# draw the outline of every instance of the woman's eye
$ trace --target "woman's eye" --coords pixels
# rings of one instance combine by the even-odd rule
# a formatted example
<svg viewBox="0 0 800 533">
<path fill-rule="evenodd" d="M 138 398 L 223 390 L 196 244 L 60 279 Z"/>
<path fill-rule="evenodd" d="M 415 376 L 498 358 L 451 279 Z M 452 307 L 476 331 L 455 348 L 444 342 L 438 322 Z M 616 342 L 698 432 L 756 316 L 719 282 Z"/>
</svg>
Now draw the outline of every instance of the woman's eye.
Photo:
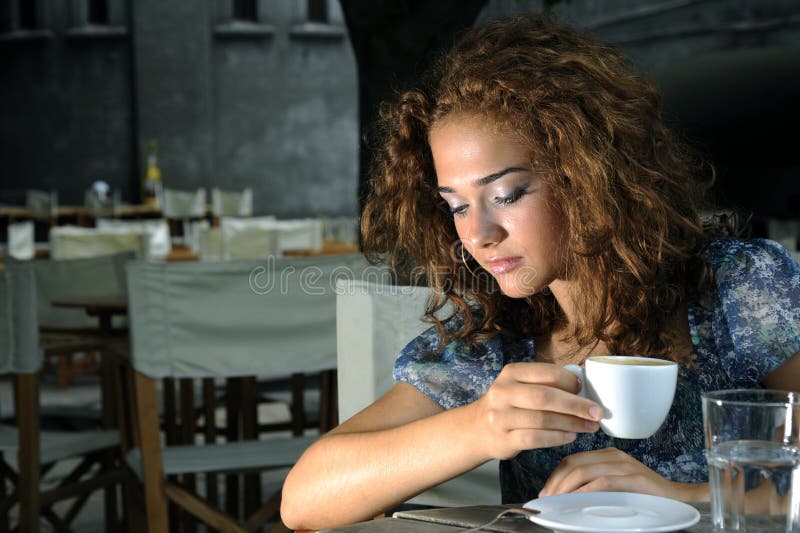
<svg viewBox="0 0 800 533">
<path fill-rule="evenodd" d="M 510 195 L 501 197 L 495 197 L 494 202 L 499 205 L 508 205 L 514 203 L 527 193 L 529 185 L 525 185 L 520 187 L 513 191 Z"/>
<path fill-rule="evenodd" d="M 460 206 L 455 206 L 450 208 L 451 215 L 456 216 L 462 216 L 465 214 L 467 206 L 465 205 L 458 205 Z"/>
</svg>

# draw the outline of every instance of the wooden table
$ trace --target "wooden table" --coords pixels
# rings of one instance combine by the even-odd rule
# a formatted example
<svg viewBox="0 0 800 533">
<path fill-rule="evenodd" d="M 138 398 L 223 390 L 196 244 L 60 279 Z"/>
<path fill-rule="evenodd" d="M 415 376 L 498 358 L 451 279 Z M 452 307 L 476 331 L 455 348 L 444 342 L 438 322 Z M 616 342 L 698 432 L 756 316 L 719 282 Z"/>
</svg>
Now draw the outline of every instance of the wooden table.
<svg viewBox="0 0 800 533">
<path fill-rule="evenodd" d="M 501 512 L 511 506 L 493 505 L 462 507 L 397 512 L 392 518 L 379 519 L 324 531 L 347 533 L 359 533 L 363 532 L 382 533 L 454 533 L 460 530 L 486 524 Z M 553 531 L 522 518 L 504 518 L 489 528 L 480 531 L 498 531 L 512 533 L 541 533 Z M 701 515 L 700 521 L 695 525 L 682 531 L 690 533 L 712 533 L 709 503 L 693 503 L 693 507 L 697 508 Z"/>
<path fill-rule="evenodd" d="M 357 253 L 359 252 L 358 245 L 336 241 L 324 241 L 321 249 L 317 250 L 285 250 L 282 255 L 287 258 L 304 257 L 313 257 L 333 255 L 340 255 Z"/>
<path fill-rule="evenodd" d="M 194 252 L 184 245 L 172 245 L 170 252 L 163 260 L 167 262 L 176 262 L 195 261 L 199 260 L 199 256 Z M 35 258 L 40 259 L 46 259 L 50 257 L 50 250 L 49 246 L 37 246 L 35 249 Z M 4 264 L 5 260 L 5 256 L 4 251 L 0 251 L 0 265 Z"/>
<path fill-rule="evenodd" d="M 54 307 L 75 308 L 83 308 L 89 316 L 97 317 L 100 334 L 106 336 L 112 336 L 115 332 L 112 323 L 112 319 L 114 315 L 122 316 L 127 315 L 128 309 L 127 297 L 123 295 L 115 295 L 117 296 L 99 297 L 85 297 L 63 298 L 56 299 L 51 302 Z"/>
<path fill-rule="evenodd" d="M 43 214 L 41 212 L 24 207 L 0 207 L 0 219 L 6 219 L 10 222 L 40 218 L 50 219 L 54 221 L 60 218 L 74 218 L 79 225 L 89 225 L 92 220 L 99 217 L 128 218 L 161 218 L 163 214 L 160 208 L 147 205 L 122 205 L 115 208 L 95 208 L 83 206 L 58 206 L 54 213 Z"/>
</svg>

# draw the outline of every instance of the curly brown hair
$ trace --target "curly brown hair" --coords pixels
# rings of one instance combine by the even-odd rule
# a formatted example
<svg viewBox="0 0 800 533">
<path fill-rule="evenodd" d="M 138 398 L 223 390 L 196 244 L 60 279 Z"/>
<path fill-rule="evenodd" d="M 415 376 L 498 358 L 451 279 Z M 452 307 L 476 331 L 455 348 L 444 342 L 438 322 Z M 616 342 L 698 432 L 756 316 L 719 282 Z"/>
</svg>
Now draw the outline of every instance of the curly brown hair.
<svg viewBox="0 0 800 533">
<path fill-rule="evenodd" d="M 396 102 L 383 105 L 379 125 L 382 139 L 372 174 L 371 191 L 362 216 L 363 247 L 371 261 L 385 260 L 407 280 L 422 271 L 436 296 L 429 302 L 425 317 L 437 326 L 444 345 L 456 338 L 474 342 L 502 333 L 514 337 L 542 335 L 565 325 L 567 337 L 582 347 L 602 340 L 612 353 L 673 357 L 674 334 L 670 327 L 691 286 L 700 285 L 708 272 L 698 255 L 708 238 L 698 214 L 714 171 L 662 122 L 661 97 L 652 84 L 634 70 L 618 50 L 538 15 L 527 14 L 494 21 L 469 31 L 436 66 L 427 82 L 400 95 Z M 475 284 L 475 279 L 491 279 L 472 259 L 467 266 L 457 252 L 458 236 L 448 206 L 439 195 L 429 140 L 431 127 L 454 113 L 469 113 L 489 120 L 502 131 L 514 133 L 529 148 L 530 160 L 551 192 L 553 207 L 565 222 L 564 254 L 578 317 L 568 325 L 553 295 L 540 293 L 522 300 L 503 296 L 492 281 Z M 449 328 L 433 315 L 449 301 L 465 320 L 460 328 Z"/>
</svg>

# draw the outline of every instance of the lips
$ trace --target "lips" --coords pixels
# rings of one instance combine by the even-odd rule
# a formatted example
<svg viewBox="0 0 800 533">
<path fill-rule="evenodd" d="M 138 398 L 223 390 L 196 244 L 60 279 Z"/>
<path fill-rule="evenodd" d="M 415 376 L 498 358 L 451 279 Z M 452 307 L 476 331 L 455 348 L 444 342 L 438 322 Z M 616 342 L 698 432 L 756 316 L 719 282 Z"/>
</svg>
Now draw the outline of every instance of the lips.
<svg viewBox="0 0 800 533">
<path fill-rule="evenodd" d="M 487 269 L 493 274 L 502 274 L 507 273 L 519 266 L 522 262 L 522 257 L 507 257 L 505 258 L 500 258 L 492 259 L 487 261 Z"/>
</svg>

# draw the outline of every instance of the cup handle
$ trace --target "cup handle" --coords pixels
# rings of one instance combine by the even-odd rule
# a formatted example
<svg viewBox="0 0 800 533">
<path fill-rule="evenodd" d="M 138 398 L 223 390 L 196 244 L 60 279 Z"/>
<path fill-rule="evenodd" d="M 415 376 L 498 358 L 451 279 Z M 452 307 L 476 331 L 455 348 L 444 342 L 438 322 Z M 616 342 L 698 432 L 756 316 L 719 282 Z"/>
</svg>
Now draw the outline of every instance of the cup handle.
<svg viewBox="0 0 800 533">
<path fill-rule="evenodd" d="M 579 396 L 586 397 L 585 376 L 585 369 L 577 365 L 571 364 L 569 365 L 565 365 L 563 368 L 571 373 L 576 376 L 579 380 L 581 388 L 578 394 Z"/>
</svg>

